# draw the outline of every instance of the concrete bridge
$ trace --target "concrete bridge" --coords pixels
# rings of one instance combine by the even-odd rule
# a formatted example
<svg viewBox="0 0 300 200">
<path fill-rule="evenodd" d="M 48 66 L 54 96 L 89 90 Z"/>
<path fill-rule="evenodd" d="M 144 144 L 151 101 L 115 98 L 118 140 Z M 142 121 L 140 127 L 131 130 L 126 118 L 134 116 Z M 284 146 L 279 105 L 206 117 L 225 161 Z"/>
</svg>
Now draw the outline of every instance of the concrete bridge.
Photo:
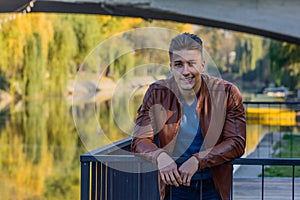
<svg viewBox="0 0 300 200">
<path fill-rule="evenodd" d="M 11 12 L 15 11 L 20 12 L 25 11 L 28 6 L 30 6 L 30 12 L 52 12 L 75 13 L 103 14 L 108 15 L 122 16 L 141 17 L 149 20 L 154 19 L 159 19 L 190 23 L 239 31 L 268 37 L 293 43 L 300 44 L 300 0 L 228 0 L 224 1 L 220 0 L 131 0 L 30 0 L 0 0 L 0 12 Z"/>
</svg>

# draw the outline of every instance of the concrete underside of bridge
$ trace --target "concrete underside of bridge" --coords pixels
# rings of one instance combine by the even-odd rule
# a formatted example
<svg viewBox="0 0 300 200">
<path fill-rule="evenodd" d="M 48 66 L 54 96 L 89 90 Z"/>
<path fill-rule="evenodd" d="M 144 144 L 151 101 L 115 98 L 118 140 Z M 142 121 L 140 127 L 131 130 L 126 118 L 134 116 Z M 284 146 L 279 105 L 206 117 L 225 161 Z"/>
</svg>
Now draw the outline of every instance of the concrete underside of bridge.
<svg viewBox="0 0 300 200">
<path fill-rule="evenodd" d="M 224 1 L 216 0 L 59 0 L 32 0 L 35 2 L 31 12 L 46 12 L 69 13 L 76 13 L 99 14 L 119 16 L 123 16 L 140 17 L 149 20 L 155 19 L 168 20 L 195 24 L 221 28 L 249 33 L 298 44 L 300 44 L 300 1 L 296 0 L 228 0 Z M 22 0 L 14 1 L 0 0 L 0 12 L 8 12 L 21 11 L 29 4 L 30 0 Z"/>
</svg>

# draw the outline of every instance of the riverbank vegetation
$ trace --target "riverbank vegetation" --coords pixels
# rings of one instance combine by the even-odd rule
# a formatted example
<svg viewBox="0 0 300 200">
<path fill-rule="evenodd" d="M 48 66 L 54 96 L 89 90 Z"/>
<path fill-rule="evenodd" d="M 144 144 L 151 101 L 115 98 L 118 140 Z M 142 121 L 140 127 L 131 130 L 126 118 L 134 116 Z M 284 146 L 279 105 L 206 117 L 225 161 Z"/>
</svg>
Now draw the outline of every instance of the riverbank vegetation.
<svg viewBox="0 0 300 200">
<path fill-rule="evenodd" d="M 65 95 L 68 81 L 73 78 L 89 53 L 101 42 L 118 33 L 135 28 L 152 26 L 168 28 L 181 32 L 187 31 L 199 34 L 203 39 L 207 50 L 213 59 L 224 78 L 237 83 L 243 91 L 257 92 L 272 82 L 276 86 L 284 85 L 292 91 L 300 87 L 300 49 L 298 45 L 273 40 L 257 36 L 225 30 L 166 21 L 148 21 L 138 18 L 130 18 L 95 15 L 67 14 L 53 14 L 40 13 L 36 14 L 29 14 L 11 18 L 9 13 L 0 15 L 2 19 L 9 18 L 8 22 L 1 24 L 0 35 L 0 88 L 19 98 L 29 97 L 33 98 L 41 96 L 60 96 Z M 115 76 L 121 76 L 124 71 L 128 71 L 142 60 L 153 63 L 153 59 L 160 60 L 160 55 L 153 57 L 137 54 L 137 58 L 126 57 L 118 62 L 112 63 L 111 69 Z M 125 44 L 114 44 L 108 51 L 113 55 L 115 50 Z"/>
</svg>

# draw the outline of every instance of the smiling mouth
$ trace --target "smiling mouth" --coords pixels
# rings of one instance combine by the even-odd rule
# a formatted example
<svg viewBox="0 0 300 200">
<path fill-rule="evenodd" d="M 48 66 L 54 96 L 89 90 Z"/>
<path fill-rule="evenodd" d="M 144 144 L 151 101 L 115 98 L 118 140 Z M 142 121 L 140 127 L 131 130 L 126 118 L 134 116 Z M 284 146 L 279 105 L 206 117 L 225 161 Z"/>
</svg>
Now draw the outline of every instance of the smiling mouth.
<svg viewBox="0 0 300 200">
<path fill-rule="evenodd" d="M 182 81 L 186 83 L 191 83 L 193 81 L 193 77 L 184 77 L 186 78 L 181 78 L 181 82 Z"/>
</svg>

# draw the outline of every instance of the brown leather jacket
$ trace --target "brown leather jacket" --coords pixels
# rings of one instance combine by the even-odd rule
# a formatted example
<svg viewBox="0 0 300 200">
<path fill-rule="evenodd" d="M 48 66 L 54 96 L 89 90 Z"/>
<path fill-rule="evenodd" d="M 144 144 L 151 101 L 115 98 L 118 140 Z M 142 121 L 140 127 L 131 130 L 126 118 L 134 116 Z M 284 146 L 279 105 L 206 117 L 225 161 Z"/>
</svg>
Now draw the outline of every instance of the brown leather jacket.
<svg viewBox="0 0 300 200">
<path fill-rule="evenodd" d="M 204 140 L 204 149 L 194 155 L 199 159 L 199 169 L 209 167 L 211 171 L 212 177 L 216 188 L 222 199 L 229 199 L 231 187 L 232 173 L 233 166 L 222 163 L 242 156 L 244 152 L 246 141 L 246 126 L 245 113 L 240 92 L 236 86 L 224 80 L 206 75 L 201 75 L 202 81 L 200 91 L 197 95 L 198 99 L 196 110 L 200 123 Z M 177 85 L 173 77 L 168 79 L 157 81 L 150 86 L 144 97 L 142 105 L 139 109 L 134 133 L 132 141 L 132 151 L 138 155 L 154 163 L 161 152 L 165 152 L 171 155 L 174 148 L 175 142 L 181 119 L 181 104 Z M 166 193 L 169 189 L 159 178 L 160 200 L 164 199 Z M 155 136 L 158 136 L 158 144 L 153 143 Z"/>
</svg>

